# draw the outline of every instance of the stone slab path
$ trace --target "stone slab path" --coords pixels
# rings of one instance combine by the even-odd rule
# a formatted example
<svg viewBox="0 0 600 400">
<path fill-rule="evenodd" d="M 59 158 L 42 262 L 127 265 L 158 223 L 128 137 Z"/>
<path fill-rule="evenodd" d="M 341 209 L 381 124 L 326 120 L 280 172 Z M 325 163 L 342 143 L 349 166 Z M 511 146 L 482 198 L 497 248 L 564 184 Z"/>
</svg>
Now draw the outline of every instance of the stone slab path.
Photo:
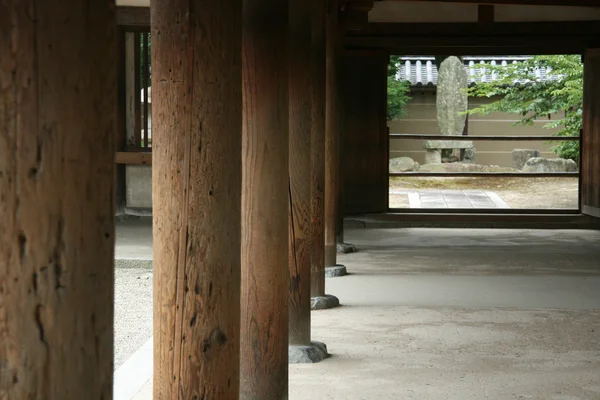
<svg viewBox="0 0 600 400">
<path fill-rule="evenodd" d="M 497 193 L 489 191 L 467 190 L 407 190 L 393 189 L 388 192 L 393 195 L 407 195 L 410 203 L 410 208 L 484 208 L 488 209 L 493 208 L 511 208 Z"/>
</svg>

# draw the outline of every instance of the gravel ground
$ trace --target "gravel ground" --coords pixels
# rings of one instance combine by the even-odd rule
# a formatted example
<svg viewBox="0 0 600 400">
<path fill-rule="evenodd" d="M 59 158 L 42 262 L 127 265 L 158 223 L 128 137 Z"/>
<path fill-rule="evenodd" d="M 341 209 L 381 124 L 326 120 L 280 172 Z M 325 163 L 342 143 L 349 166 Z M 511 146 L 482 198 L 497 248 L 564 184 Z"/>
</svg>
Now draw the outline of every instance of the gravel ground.
<svg viewBox="0 0 600 400">
<path fill-rule="evenodd" d="M 126 361 L 152 334 L 152 273 L 151 269 L 127 268 L 115 268 L 115 333 L 114 368 L 116 369 Z"/>
<path fill-rule="evenodd" d="M 511 208 L 528 209 L 538 208 L 549 209 L 557 208 L 562 209 L 576 209 L 578 205 L 578 178 L 507 178 L 485 177 L 466 178 L 410 177 L 390 178 L 390 189 L 418 190 L 439 189 L 482 190 L 496 192 Z M 390 207 L 409 207 L 407 195 L 390 195 Z"/>
</svg>

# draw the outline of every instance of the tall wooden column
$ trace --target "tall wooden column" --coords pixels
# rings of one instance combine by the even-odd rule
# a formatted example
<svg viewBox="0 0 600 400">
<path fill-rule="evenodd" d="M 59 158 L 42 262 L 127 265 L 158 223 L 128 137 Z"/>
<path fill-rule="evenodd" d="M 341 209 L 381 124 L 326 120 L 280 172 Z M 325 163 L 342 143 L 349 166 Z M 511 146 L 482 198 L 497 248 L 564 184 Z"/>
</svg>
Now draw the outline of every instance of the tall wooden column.
<svg viewBox="0 0 600 400">
<path fill-rule="evenodd" d="M 596 48 L 591 48 L 586 50 L 584 58 L 584 88 L 583 111 L 583 125 L 582 156 L 580 164 L 581 178 L 582 183 L 581 188 L 581 207 L 583 213 L 600 219 L 600 49 Z"/>
<path fill-rule="evenodd" d="M 50 0 L 35 2 L 8 0 L 0 3 L 0 398 L 60 400 L 112 399 L 113 364 L 114 206 L 116 103 L 116 30 L 114 1 Z"/>
<path fill-rule="evenodd" d="M 311 297 L 320 297 L 325 295 L 325 226 L 324 222 L 325 210 L 325 116 L 326 98 L 325 94 L 326 80 L 326 42 L 325 27 L 327 2 L 320 0 L 312 0 L 313 6 L 313 16 L 311 50 L 310 58 L 312 107 L 311 114 L 312 118 L 311 133 Z"/>
<path fill-rule="evenodd" d="M 339 0 L 330 0 L 327 11 L 326 42 L 326 130 L 325 153 L 326 162 L 325 187 L 325 264 L 327 268 L 333 268 L 337 270 L 333 275 L 345 275 L 345 267 L 337 265 L 337 237 L 339 221 L 341 211 L 341 205 L 340 158 L 341 143 L 340 138 L 340 98 L 339 94 L 340 74 L 341 38 L 339 11 Z"/>
<path fill-rule="evenodd" d="M 312 2 L 304 0 L 290 0 L 289 20 L 290 24 L 290 43 L 294 44 L 293 51 L 290 51 L 289 78 L 289 187 L 290 204 L 289 233 L 290 241 L 289 258 L 289 345 L 310 345 L 311 333 L 310 305 L 311 245 L 311 218 L 310 214 L 311 198 L 311 146 L 312 112 L 311 52 Z"/>
<path fill-rule="evenodd" d="M 244 0 L 243 9 L 243 139 L 242 149 L 243 167 L 242 203 L 242 284 L 241 351 L 241 398 L 245 400 L 287 399 L 288 395 L 288 216 L 289 203 L 288 160 L 288 81 L 288 2 L 277 0 Z"/>
<path fill-rule="evenodd" d="M 223 0 L 219 2 L 154 0 L 151 4 L 152 37 L 153 125 L 153 177 L 155 286 L 154 295 L 154 399 L 237 399 L 239 395 L 241 196 L 242 91 L 241 86 L 241 59 L 242 37 L 241 0 Z"/>
<path fill-rule="evenodd" d="M 320 0 L 312 0 L 312 33 L 310 58 L 312 111 L 311 142 L 311 309 L 315 310 L 336 307 L 340 305 L 337 297 L 325 294 L 325 197 L 325 119 L 326 97 L 326 34 L 325 36 L 327 2 Z"/>
<path fill-rule="evenodd" d="M 298 363 L 319 362 L 327 356 L 326 347 L 321 343 L 311 343 L 311 175 L 311 155 L 313 100 L 312 64 L 311 59 L 312 25 L 315 14 L 316 3 L 312 1 L 298 0 L 290 0 L 290 42 L 294 44 L 294 51 L 290 52 L 289 77 L 289 96 L 290 112 L 289 116 L 290 152 L 289 174 L 290 218 L 289 234 L 290 238 L 289 261 L 289 363 Z"/>
<path fill-rule="evenodd" d="M 325 266 L 330 267 L 336 265 L 336 220 L 338 212 L 338 180 L 339 152 L 340 146 L 339 141 L 340 131 L 338 100 L 338 88 L 340 48 L 339 15 L 339 0 L 328 0 L 326 27 L 326 110 L 325 171 Z"/>
</svg>

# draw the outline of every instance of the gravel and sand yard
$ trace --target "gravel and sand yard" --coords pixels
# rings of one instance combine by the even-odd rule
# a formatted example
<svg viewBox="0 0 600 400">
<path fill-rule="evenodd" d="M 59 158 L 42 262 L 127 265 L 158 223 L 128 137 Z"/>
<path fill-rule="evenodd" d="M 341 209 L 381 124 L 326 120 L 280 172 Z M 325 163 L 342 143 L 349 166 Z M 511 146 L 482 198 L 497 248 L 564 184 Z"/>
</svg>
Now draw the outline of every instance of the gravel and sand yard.
<svg viewBox="0 0 600 400">
<path fill-rule="evenodd" d="M 498 195 L 510 208 L 519 209 L 578 209 L 578 196 L 579 186 L 577 178 L 535 178 L 491 177 L 396 177 L 390 178 L 390 208 L 410 208 L 409 196 L 405 194 L 393 194 L 399 190 L 420 193 L 431 191 L 447 190 L 478 191 L 492 192 Z"/>
</svg>

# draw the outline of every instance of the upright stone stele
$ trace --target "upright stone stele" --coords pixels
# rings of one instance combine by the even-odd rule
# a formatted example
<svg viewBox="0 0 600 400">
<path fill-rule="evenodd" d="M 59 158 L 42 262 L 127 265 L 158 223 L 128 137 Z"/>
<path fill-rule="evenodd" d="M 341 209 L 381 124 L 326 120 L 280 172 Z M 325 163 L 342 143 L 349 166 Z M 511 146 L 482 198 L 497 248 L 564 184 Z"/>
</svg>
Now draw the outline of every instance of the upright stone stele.
<svg viewBox="0 0 600 400">
<path fill-rule="evenodd" d="M 468 76 L 462 61 L 458 57 L 452 56 L 442 62 L 438 70 L 438 80 L 436 100 L 437 119 L 439 131 L 441 135 L 462 135 L 466 121 L 466 115 L 462 114 L 468 110 L 468 94 L 465 92 L 468 87 Z"/>
<path fill-rule="evenodd" d="M 454 135 L 458 136 L 462 135 L 465 128 L 466 120 L 466 115 L 464 114 L 468 109 L 468 95 L 466 91 L 468 87 L 468 77 L 463 63 L 457 56 L 452 56 L 445 59 L 438 67 L 438 80 L 436 100 L 437 119 L 439 131 L 441 135 Z M 442 157 L 442 153 L 441 149 L 434 149 L 426 145 L 427 150 L 426 159 L 428 163 L 441 162 Z"/>
</svg>

